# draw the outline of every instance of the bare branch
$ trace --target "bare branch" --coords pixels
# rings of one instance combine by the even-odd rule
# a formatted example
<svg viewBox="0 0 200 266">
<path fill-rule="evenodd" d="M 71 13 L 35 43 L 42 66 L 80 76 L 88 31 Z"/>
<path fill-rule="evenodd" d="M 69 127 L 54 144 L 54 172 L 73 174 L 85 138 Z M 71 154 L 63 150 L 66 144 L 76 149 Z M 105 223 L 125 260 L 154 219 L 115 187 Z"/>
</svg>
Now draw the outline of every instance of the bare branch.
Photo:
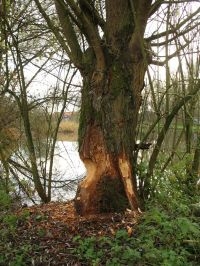
<svg viewBox="0 0 200 266">
<path fill-rule="evenodd" d="M 81 0 L 81 1 L 79 0 L 79 2 L 83 3 L 84 5 L 87 9 L 92 17 L 92 20 L 100 26 L 104 33 L 105 29 L 105 22 L 104 20 L 99 14 L 95 8 L 93 2 L 92 4 L 91 0 L 89 4 L 88 0 Z"/>
<path fill-rule="evenodd" d="M 73 57 L 71 53 L 71 51 L 68 45 L 66 45 L 66 42 L 60 33 L 58 29 L 52 22 L 48 15 L 45 11 L 40 3 L 40 1 L 38 0 L 34 0 L 36 5 L 37 6 L 39 11 L 42 15 L 46 22 L 49 28 L 50 28 L 57 39 L 62 47 L 66 52 L 70 58 L 74 58 Z"/>
<path fill-rule="evenodd" d="M 164 66 L 169 60 L 177 56 L 180 52 L 181 51 L 185 48 L 190 44 L 192 40 L 187 40 L 185 44 L 184 45 L 180 45 L 180 48 L 166 58 L 166 60 L 161 62 L 161 61 L 152 60 L 151 63 L 152 64 L 160 66 Z"/>
<path fill-rule="evenodd" d="M 186 25 L 187 22 L 189 22 L 188 25 L 189 25 L 193 22 L 195 22 L 191 19 L 195 16 L 200 13 L 200 8 L 198 8 L 195 12 L 190 15 L 184 20 L 179 24 L 175 27 L 167 31 L 164 31 L 160 33 L 153 35 L 145 39 L 149 42 L 160 38 L 166 36 L 166 34 L 170 34 L 174 33 L 179 30 L 180 30 L 182 26 Z M 195 21 L 197 19 L 196 17 Z M 197 26 L 199 24 L 198 22 Z"/>
<path fill-rule="evenodd" d="M 82 52 L 80 46 L 78 42 L 78 39 L 76 34 L 69 17 L 68 15 L 69 13 L 66 6 L 64 5 L 63 1 L 59 0 L 55 0 L 55 4 L 57 12 L 60 22 L 61 23 L 63 32 L 69 46 L 71 53 L 71 59 L 76 66 L 80 66 L 80 64 L 82 61 Z"/>
<path fill-rule="evenodd" d="M 163 3 L 165 1 L 163 0 L 157 0 L 151 7 L 151 8 L 149 12 L 149 17 L 153 15 L 160 7 Z"/>
<path fill-rule="evenodd" d="M 193 27 L 188 27 L 183 31 L 177 32 L 175 33 L 177 34 L 172 37 L 168 39 L 168 41 L 165 41 L 157 43 L 155 42 L 151 43 L 151 47 L 157 47 L 161 46 L 166 45 L 167 42 L 169 43 L 173 41 L 177 38 L 183 36 L 187 33 L 196 28 L 196 27 L 200 25 L 200 22 L 198 22 L 198 23 L 192 26 Z"/>
<path fill-rule="evenodd" d="M 105 63 L 104 54 L 101 43 L 101 38 L 100 38 L 97 25 L 83 12 L 81 10 L 74 1 L 75 0 L 66 0 L 66 1 L 69 5 L 78 18 L 81 20 L 82 24 L 82 28 L 85 36 L 89 44 L 92 48 L 94 51 L 96 58 L 96 65 L 97 69 L 99 72 L 103 72 L 105 67 Z"/>
</svg>

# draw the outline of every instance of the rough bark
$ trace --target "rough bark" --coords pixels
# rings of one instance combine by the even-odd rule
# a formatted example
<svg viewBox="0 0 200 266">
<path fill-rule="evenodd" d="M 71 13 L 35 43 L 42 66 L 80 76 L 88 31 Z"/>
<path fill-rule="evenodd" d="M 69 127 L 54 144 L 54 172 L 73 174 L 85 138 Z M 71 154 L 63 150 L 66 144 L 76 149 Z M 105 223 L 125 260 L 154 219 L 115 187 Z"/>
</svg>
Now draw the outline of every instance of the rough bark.
<svg viewBox="0 0 200 266">
<path fill-rule="evenodd" d="M 79 135 L 80 156 L 87 170 L 87 176 L 79 186 L 75 202 L 77 211 L 82 215 L 95 212 L 116 211 L 120 211 L 126 207 L 137 210 L 139 206 L 137 195 L 136 182 L 136 178 L 134 175 L 134 168 L 133 151 L 135 147 L 135 132 L 137 124 L 137 117 L 141 102 L 141 92 L 144 82 L 145 64 L 143 58 L 131 64 L 127 59 L 125 52 L 113 60 L 112 56 L 106 58 L 107 65 L 109 66 L 103 74 L 94 73 L 87 75 L 84 79 Z"/>
</svg>

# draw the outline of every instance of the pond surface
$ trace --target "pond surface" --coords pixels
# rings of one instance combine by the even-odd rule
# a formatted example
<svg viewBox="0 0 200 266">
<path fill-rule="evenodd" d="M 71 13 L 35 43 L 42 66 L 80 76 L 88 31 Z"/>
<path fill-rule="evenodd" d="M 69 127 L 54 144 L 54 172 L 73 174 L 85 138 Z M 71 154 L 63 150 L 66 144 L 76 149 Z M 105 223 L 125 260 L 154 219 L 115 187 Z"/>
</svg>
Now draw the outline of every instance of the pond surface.
<svg viewBox="0 0 200 266">
<path fill-rule="evenodd" d="M 72 199 L 75 197 L 78 183 L 86 174 L 86 170 L 79 156 L 78 150 L 78 146 L 77 142 L 61 141 L 57 141 L 55 149 L 53 168 L 52 180 L 51 199 L 53 201 L 64 201 Z M 22 175 L 18 172 L 19 179 L 23 182 L 27 183 L 31 190 L 33 191 L 31 196 L 35 203 L 40 204 L 40 199 L 35 190 L 34 185 L 30 179 Z M 38 169 L 41 175 L 46 164 L 47 172 L 48 177 L 49 161 L 46 163 L 44 158 L 38 158 Z M 22 202 L 29 205 L 33 204 L 32 200 L 27 198 L 27 197 L 22 191 L 18 190 L 18 186 L 16 183 L 16 189 L 21 196 Z"/>
<path fill-rule="evenodd" d="M 85 176 L 86 172 L 86 170 L 81 160 L 80 159 L 78 151 L 78 146 L 77 142 L 59 141 L 58 141 L 56 145 L 55 153 L 54 158 L 54 164 L 53 169 L 54 175 L 58 181 L 63 180 L 70 184 L 72 180 L 73 181 L 77 181 L 77 182 Z M 66 200 L 74 198 L 76 191 L 77 185 L 71 186 L 70 185 L 62 188 L 57 188 L 52 190 L 52 200 Z"/>
</svg>

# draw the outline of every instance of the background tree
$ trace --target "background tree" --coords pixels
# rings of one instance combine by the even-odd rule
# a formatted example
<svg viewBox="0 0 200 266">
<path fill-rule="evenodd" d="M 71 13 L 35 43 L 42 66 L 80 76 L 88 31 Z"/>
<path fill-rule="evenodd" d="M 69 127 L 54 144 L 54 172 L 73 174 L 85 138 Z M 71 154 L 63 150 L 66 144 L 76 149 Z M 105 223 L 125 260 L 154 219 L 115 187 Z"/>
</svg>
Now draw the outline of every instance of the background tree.
<svg viewBox="0 0 200 266">
<path fill-rule="evenodd" d="M 177 51 L 176 58 L 173 59 L 173 63 L 166 61 L 165 79 L 160 76 L 160 67 L 157 68 L 156 73 L 152 75 L 148 72 L 150 90 L 145 90 L 145 94 L 144 98 L 149 100 L 143 105 L 143 109 L 147 108 L 151 106 L 150 117 L 142 117 L 142 122 L 140 125 L 140 132 L 144 134 L 137 137 L 147 140 L 155 141 L 151 152 L 147 155 L 151 156 L 147 165 L 145 171 L 139 173 L 139 180 L 141 188 L 139 193 L 143 193 L 147 189 L 145 197 L 149 199 L 155 192 L 155 187 L 157 187 L 156 191 L 159 191 L 160 185 L 166 181 L 163 174 L 163 178 L 157 178 L 166 170 L 168 179 L 171 171 L 175 177 L 175 179 L 179 184 L 179 189 L 189 196 L 194 195 L 197 178 L 199 159 L 197 159 L 198 150 L 197 139 L 199 128 L 198 123 L 194 123 L 199 118 L 199 108 L 198 104 L 199 98 L 199 41 L 197 31 L 190 31 L 184 34 L 184 38 L 187 39 L 188 46 L 183 47 L 179 39 L 174 39 L 174 42 L 167 42 L 168 34 L 163 40 L 163 42 L 154 43 L 154 47 L 161 47 L 164 45 L 166 51 Z M 171 15 L 170 20 L 168 17 L 168 27 L 172 24 L 176 25 L 180 18 L 173 16 L 179 14 L 180 17 L 189 16 L 196 5 L 190 5 L 190 8 L 184 9 L 173 4 L 170 11 Z M 195 174 L 190 174 L 196 164 Z M 191 22 L 198 29 L 198 23 Z M 195 165 L 192 159 L 193 155 L 195 157 Z M 148 119 L 153 121 L 149 125 Z M 162 16 L 161 19 L 158 23 L 162 23 Z M 144 127 L 142 123 L 147 123 Z M 178 172 L 176 168 L 181 168 Z M 155 79 L 152 81 L 151 76 Z M 150 128 L 146 128 L 148 124 Z"/>
<path fill-rule="evenodd" d="M 4 167 L 3 171 L 6 175 L 6 180 L 13 181 L 25 192 L 28 197 L 35 199 L 32 192 L 36 191 L 42 201 L 47 202 L 51 201 L 52 189 L 56 186 L 67 186 L 69 180 L 63 181 L 63 176 L 59 183 L 54 179 L 55 175 L 53 168 L 53 162 L 59 125 L 64 111 L 69 102 L 69 98 L 72 90 L 78 86 L 72 86 L 72 81 L 76 72 L 68 62 L 61 49 L 54 41 L 54 37 L 44 23 L 32 1 L 24 1 L 23 4 L 17 2 L 12 5 L 7 1 L 3 1 L 4 11 L 1 18 L 1 44 L 3 48 L 1 66 L 1 101 L 3 102 L 0 123 L 1 145 L 0 150 L 1 154 L 0 159 Z M 41 83 L 41 79 L 45 80 L 46 74 L 52 81 L 51 88 L 48 84 L 48 94 L 46 94 L 47 86 Z M 14 125 L 18 137 L 14 143 L 14 137 L 7 134 L 13 130 Z M 73 94 L 74 102 L 77 97 Z M 39 86 L 34 85 L 40 81 Z M 56 110 L 59 115 L 55 117 Z M 9 121 L 11 117 L 14 121 Z"/>
</svg>

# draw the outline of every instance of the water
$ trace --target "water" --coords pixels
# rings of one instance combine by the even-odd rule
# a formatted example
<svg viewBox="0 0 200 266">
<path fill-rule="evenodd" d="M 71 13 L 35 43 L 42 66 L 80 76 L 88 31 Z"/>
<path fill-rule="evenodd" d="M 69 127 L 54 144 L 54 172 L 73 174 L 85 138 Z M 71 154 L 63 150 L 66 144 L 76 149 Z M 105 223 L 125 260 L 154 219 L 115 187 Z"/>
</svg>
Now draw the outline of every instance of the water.
<svg viewBox="0 0 200 266">
<path fill-rule="evenodd" d="M 54 159 L 54 168 L 53 166 L 54 171 L 59 171 L 64 177 L 65 175 L 67 179 L 74 179 L 78 178 L 85 173 L 85 168 L 81 160 L 80 159 L 78 152 L 78 146 L 76 142 L 61 141 L 57 141 Z"/>
<path fill-rule="evenodd" d="M 64 181 L 66 185 L 62 188 L 57 188 L 52 190 L 52 200 L 68 200 L 74 198 L 76 191 L 76 187 L 77 189 L 76 183 L 78 182 L 85 176 L 86 172 L 85 168 L 81 160 L 80 159 L 78 152 L 78 146 L 77 142 L 59 141 L 58 141 L 56 145 L 56 147 L 54 159 L 54 164 L 53 168 L 54 176 L 58 181 Z M 74 182 L 71 181 L 76 181 Z"/>
<path fill-rule="evenodd" d="M 78 182 L 86 175 L 86 171 L 84 166 L 79 156 L 78 151 L 78 146 L 77 142 L 57 141 L 55 149 L 55 152 L 53 166 L 52 182 L 51 199 L 53 201 L 64 201 L 69 200 L 74 198 L 76 193 Z M 26 177 L 18 172 L 17 173 L 18 177 L 22 183 L 28 185 L 25 187 L 29 187 L 29 193 L 31 190 L 31 196 L 35 203 L 40 203 L 40 199 L 35 190 L 34 185 L 30 178 Z M 16 189 L 21 196 L 22 199 L 22 203 L 26 203 L 28 205 L 32 205 L 33 201 L 27 198 L 27 196 L 19 189 L 16 183 Z M 42 173 L 46 163 L 44 158 L 38 158 L 38 169 L 40 173 Z M 46 166 L 47 172 L 46 176 L 48 177 L 49 161 L 48 161 Z"/>
</svg>

